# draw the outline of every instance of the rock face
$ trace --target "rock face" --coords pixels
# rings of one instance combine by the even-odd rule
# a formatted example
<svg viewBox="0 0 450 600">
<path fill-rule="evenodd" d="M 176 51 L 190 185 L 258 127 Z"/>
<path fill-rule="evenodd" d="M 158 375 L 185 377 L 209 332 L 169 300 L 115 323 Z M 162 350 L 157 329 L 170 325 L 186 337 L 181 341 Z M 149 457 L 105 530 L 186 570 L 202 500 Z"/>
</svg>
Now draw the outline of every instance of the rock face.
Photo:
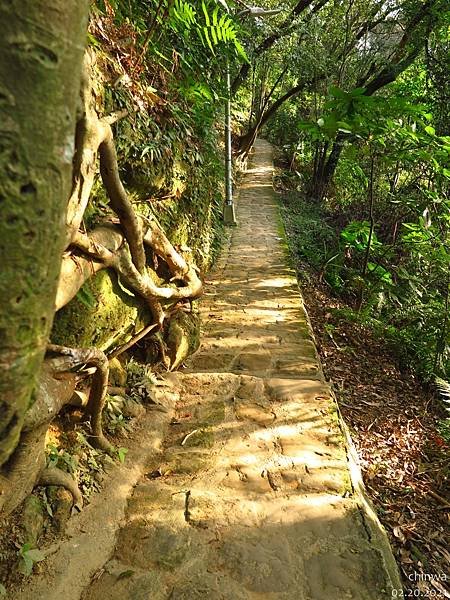
<svg viewBox="0 0 450 600">
<path fill-rule="evenodd" d="M 156 218 L 172 243 L 200 269 L 205 272 L 213 262 L 222 228 L 220 194 L 223 179 L 220 167 L 222 159 L 220 146 L 214 140 L 220 134 L 205 121 L 201 132 L 192 132 L 188 139 L 184 138 L 186 124 L 194 117 L 188 112 L 184 116 L 183 125 L 168 117 L 175 108 L 187 110 L 183 100 L 179 105 L 176 93 L 168 104 L 167 114 L 156 127 L 165 140 L 160 148 L 165 160 L 156 160 L 140 157 L 142 149 L 148 142 L 148 120 L 154 121 L 155 115 L 151 106 L 121 121 L 116 140 L 119 170 L 130 201 L 137 214 L 150 218 Z M 73 299 L 56 313 L 51 334 L 52 343 L 73 347 L 86 347 L 95 346 L 103 350 L 124 343 L 149 322 L 150 317 L 146 305 L 125 288 L 114 273 L 104 270 L 90 277 Z M 116 55 L 108 55 L 110 49 L 106 43 L 101 49 L 91 48 L 92 84 L 95 90 L 96 108 L 105 114 L 117 108 L 116 99 L 110 104 L 121 69 Z M 98 221 L 102 222 L 108 212 L 105 190 L 95 182 L 82 225 L 89 231 Z M 121 89 L 121 102 L 127 99 L 130 107 L 136 100 L 128 85 Z M 148 254 L 148 265 L 153 263 L 158 274 L 164 278 L 164 268 Z M 136 14 L 130 9 L 122 8 L 132 26 Z M 157 196 L 164 196 L 164 202 L 153 201 Z M 115 72 L 113 65 L 119 65 L 119 71 Z M 157 112 L 161 115 L 164 110 L 160 107 Z"/>
</svg>

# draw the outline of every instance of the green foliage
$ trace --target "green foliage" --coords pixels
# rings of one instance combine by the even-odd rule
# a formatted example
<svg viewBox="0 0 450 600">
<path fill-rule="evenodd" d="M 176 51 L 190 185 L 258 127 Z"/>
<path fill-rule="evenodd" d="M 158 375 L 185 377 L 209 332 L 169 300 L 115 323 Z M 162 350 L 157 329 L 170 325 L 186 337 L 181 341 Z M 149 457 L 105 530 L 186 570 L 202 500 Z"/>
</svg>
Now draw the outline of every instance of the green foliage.
<svg viewBox="0 0 450 600">
<path fill-rule="evenodd" d="M 223 110 L 224 80 L 223 75 L 227 58 L 235 61 L 240 51 L 238 28 L 224 5 L 213 0 L 195 3 L 184 0 L 151 0 L 147 3 L 131 0 L 126 6 L 122 3 L 98 2 L 98 17 L 91 25 L 91 34 L 102 41 L 101 59 L 108 74 L 103 100 L 105 113 L 125 107 L 131 116 L 116 123 L 115 137 L 122 177 L 138 211 L 145 215 L 156 214 L 173 242 L 184 244 L 190 239 L 196 253 L 195 258 L 200 267 L 207 267 L 220 230 L 223 169 L 217 124 Z M 105 53 L 105 31 L 110 36 L 110 49 Z M 208 32 L 212 50 L 205 41 L 204 27 Z"/>
<path fill-rule="evenodd" d="M 78 468 L 76 476 L 79 483 L 79 487 L 86 499 L 89 499 L 93 492 L 100 489 L 99 479 L 102 475 L 104 471 L 104 465 L 111 460 L 109 456 L 91 446 L 82 433 L 77 431 L 77 443 L 73 450 L 76 454 L 78 458 Z"/>
<path fill-rule="evenodd" d="M 76 295 L 77 300 L 82 304 L 89 309 L 95 308 L 97 303 L 96 299 L 91 290 L 88 283 L 86 283 L 79 290 Z"/>
<path fill-rule="evenodd" d="M 170 8 L 170 16 L 173 20 L 177 21 L 183 25 L 187 30 L 196 23 L 196 12 L 192 5 L 187 2 L 183 0 L 176 0 Z M 174 27 L 176 25 L 171 25 Z"/>
<path fill-rule="evenodd" d="M 110 434 L 116 434 L 122 431 L 129 431 L 129 420 L 124 416 L 122 411 L 123 409 L 124 398 L 120 396 L 113 396 L 107 395 L 104 414 L 105 428 Z"/>
<path fill-rule="evenodd" d="M 25 543 L 19 550 L 19 563 L 18 568 L 21 573 L 26 576 L 30 576 L 32 573 L 35 564 L 44 560 L 45 560 L 45 555 L 38 549 L 33 549 L 30 543 Z"/>
<path fill-rule="evenodd" d="M 436 385 L 441 395 L 446 406 L 446 410 L 450 413 L 450 383 L 442 379 L 443 378 L 436 377 L 435 380 Z"/>
<path fill-rule="evenodd" d="M 130 359 L 127 364 L 127 386 L 130 390 L 131 397 L 138 402 L 144 402 L 152 398 L 152 394 L 154 387 L 158 384 L 158 380 L 156 376 L 152 371 L 150 365 L 144 365 L 132 359 Z"/>
<path fill-rule="evenodd" d="M 319 272 L 323 269 L 324 265 L 335 255 L 337 247 L 337 239 L 333 230 L 326 222 L 327 216 L 321 207 L 303 200 L 298 193 L 292 192 L 283 198 L 283 219 L 287 225 L 289 245 L 295 257 L 302 262 L 306 262 Z"/>
<path fill-rule="evenodd" d="M 76 431 L 75 441 L 71 438 L 70 443 L 66 435 L 61 436 L 60 447 L 53 443 L 46 446 L 47 464 L 50 467 L 55 467 L 67 472 L 75 478 L 82 493 L 85 498 L 88 500 L 92 493 L 100 489 L 98 478 L 104 471 L 104 463 L 110 461 L 109 457 L 102 452 L 94 448 L 80 431 Z M 52 516 L 53 510 L 48 498 L 44 495 L 43 501 L 49 515 Z"/>
<path fill-rule="evenodd" d="M 201 11 L 198 13 L 190 3 L 184 0 L 175 0 L 169 10 L 169 20 L 170 26 L 175 32 L 186 35 L 194 30 L 205 48 L 209 49 L 214 56 L 215 54 L 215 49 L 224 45 L 231 45 L 242 59 L 246 61 L 248 60 L 245 52 L 238 39 L 238 32 L 235 24 L 230 16 L 223 12 L 223 7 L 216 6 L 211 9 L 211 4 L 207 5 L 204 0 L 201 3 Z"/>
<path fill-rule="evenodd" d="M 382 245 L 378 240 L 375 232 L 373 232 L 370 238 L 370 223 L 367 221 L 351 221 L 340 233 L 341 240 L 344 242 L 346 248 L 355 250 L 359 252 L 362 252 L 366 250 L 369 243 L 369 237 L 370 239 L 370 249 L 378 249 Z"/>
<path fill-rule="evenodd" d="M 128 453 L 128 449 L 124 447 L 120 447 L 117 451 L 119 460 L 122 463 L 124 463 L 126 458 L 126 454 Z"/>
<path fill-rule="evenodd" d="M 322 277 L 355 308 L 362 319 L 371 319 L 371 324 L 390 341 L 404 364 L 413 368 L 427 380 L 437 374 L 444 378 L 450 376 L 449 289 L 450 239 L 449 137 L 441 133 L 435 115 L 443 113 L 427 101 L 428 83 L 423 64 L 410 67 L 388 93 L 367 96 L 363 87 L 328 85 L 325 93 L 316 89 L 315 98 L 307 93 L 296 100 L 297 110 L 286 107 L 270 126 L 272 138 L 287 147 L 294 159 L 303 194 L 317 196 L 323 170 L 337 139 L 342 146 L 334 178 L 325 191 L 323 207 L 334 236 L 330 258 L 323 262 Z M 322 245 L 312 237 L 309 262 L 316 268 L 314 255 L 321 252 Z M 369 245 L 371 214 L 373 218 L 373 230 Z M 313 98 L 317 108 L 314 112 L 310 109 Z"/>
<path fill-rule="evenodd" d="M 65 450 L 59 448 L 54 444 L 50 444 L 46 446 L 47 460 L 47 467 L 55 467 L 63 470 L 69 473 L 73 474 L 77 472 L 78 466 L 78 461 L 76 457 Z"/>
</svg>

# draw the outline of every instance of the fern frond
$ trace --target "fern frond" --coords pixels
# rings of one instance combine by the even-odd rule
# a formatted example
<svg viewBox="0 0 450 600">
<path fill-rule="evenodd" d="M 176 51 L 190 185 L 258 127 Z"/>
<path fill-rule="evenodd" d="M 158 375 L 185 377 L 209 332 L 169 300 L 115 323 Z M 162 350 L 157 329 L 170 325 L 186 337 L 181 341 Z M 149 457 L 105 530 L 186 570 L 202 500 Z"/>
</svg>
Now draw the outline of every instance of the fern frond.
<svg viewBox="0 0 450 600">
<path fill-rule="evenodd" d="M 210 50 L 213 55 L 215 55 L 215 49 L 220 43 L 229 44 L 234 47 L 236 52 L 243 60 L 248 61 L 245 51 L 237 38 L 237 31 L 234 23 L 231 17 L 227 14 L 219 15 L 219 7 L 215 7 L 210 15 L 207 4 L 204 0 L 201 3 L 201 12 L 197 13 L 190 2 L 186 0 L 175 0 L 170 12 L 171 21 L 171 25 L 174 30 L 178 32 L 181 27 L 183 35 L 192 29 L 196 31 L 201 43 Z"/>
<path fill-rule="evenodd" d="M 450 413 L 450 383 L 446 381 L 439 377 L 435 377 L 435 383 L 441 396 L 444 403 L 449 406 L 445 406 L 446 410 Z"/>
</svg>

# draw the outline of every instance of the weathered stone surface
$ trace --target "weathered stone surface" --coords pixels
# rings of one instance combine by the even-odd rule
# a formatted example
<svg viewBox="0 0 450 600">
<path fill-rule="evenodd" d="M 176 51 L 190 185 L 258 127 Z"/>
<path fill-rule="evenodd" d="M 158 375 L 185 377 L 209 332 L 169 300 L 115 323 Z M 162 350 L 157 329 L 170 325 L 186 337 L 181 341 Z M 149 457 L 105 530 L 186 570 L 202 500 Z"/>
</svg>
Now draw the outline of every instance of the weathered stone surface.
<svg viewBox="0 0 450 600">
<path fill-rule="evenodd" d="M 276 417 L 274 412 L 268 407 L 264 407 L 258 404 L 252 403 L 245 403 L 241 402 L 236 404 L 236 415 L 238 419 L 246 419 L 254 422 L 264 426 L 268 425 L 272 423 Z"/>
<path fill-rule="evenodd" d="M 83 600 L 88 600 L 100 598 L 103 600 L 164 600 L 168 597 L 168 592 L 158 571 L 145 569 L 131 568 L 128 564 L 123 564 L 117 561 L 111 561 L 107 566 L 107 571 L 94 581 Z"/>
<path fill-rule="evenodd" d="M 159 568 L 170 571 L 182 563 L 189 551 L 190 542 L 189 537 L 177 528 L 169 526 L 165 523 L 160 525 L 156 524 L 151 525 L 146 524 L 131 524 L 122 530 L 117 543 L 116 557 L 124 564 L 145 569 Z"/>
<path fill-rule="evenodd" d="M 210 352 L 206 353 L 201 352 L 196 354 L 190 362 L 190 370 L 199 371 L 218 371 L 222 370 L 226 371 L 234 358 L 234 354 L 228 352 L 212 354 Z"/>
<path fill-rule="evenodd" d="M 166 460 L 163 467 L 163 472 L 167 474 L 194 474 L 207 465 L 209 454 L 203 451 L 197 450 L 188 451 L 183 448 L 174 448 L 166 453 Z"/>
<path fill-rule="evenodd" d="M 257 351 L 251 352 L 241 352 L 238 356 L 234 368 L 239 371 L 246 371 L 251 372 L 269 370 L 272 362 L 272 357 L 270 352 L 267 349 L 261 348 Z"/>
<path fill-rule="evenodd" d="M 278 210 L 271 189 L 269 168 L 270 146 L 259 142 L 256 168 L 247 175 L 241 194 L 238 216 L 241 225 L 234 233 L 230 253 L 221 265 L 220 280 L 212 280 L 200 308 L 203 319 L 203 344 L 197 354 L 189 360 L 188 369 L 173 383 L 181 392 L 175 419 L 165 440 L 158 472 L 148 474 L 130 499 L 126 518 L 119 536 L 116 551 L 104 574 L 91 585 L 85 600 L 129 598 L 160 600 L 262 600 L 389 600 L 399 585 L 395 573 L 384 568 L 390 551 L 387 545 L 374 547 L 374 537 L 368 534 L 368 521 L 350 480 L 347 454 L 332 395 L 323 378 L 294 274 L 287 266 L 276 223 Z M 129 585 L 117 575 L 129 568 Z"/>
<path fill-rule="evenodd" d="M 35 495 L 31 494 L 24 500 L 21 517 L 21 525 L 22 525 L 24 541 L 29 544 L 34 548 L 36 547 L 39 538 L 43 530 L 44 521 L 43 506 L 41 500 Z"/>
<path fill-rule="evenodd" d="M 266 380 L 266 385 L 269 394 L 272 399 L 280 402 L 298 400 L 304 402 L 311 402 L 314 404 L 318 398 L 330 399 L 330 392 L 328 387 L 324 385 L 320 385 L 317 381 L 305 379 L 297 379 L 271 378 Z"/>
<path fill-rule="evenodd" d="M 109 362 L 109 384 L 115 386 L 125 386 L 127 382 L 127 374 L 126 370 L 118 358 L 112 358 Z"/>
<path fill-rule="evenodd" d="M 322 377 L 320 368 L 318 364 L 310 359 L 298 358 L 288 358 L 284 359 L 276 359 L 274 366 L 274 370 L 277 375 L 281 377 L 306 378 L 316 378 L 321 379 Z"/>
</svg>

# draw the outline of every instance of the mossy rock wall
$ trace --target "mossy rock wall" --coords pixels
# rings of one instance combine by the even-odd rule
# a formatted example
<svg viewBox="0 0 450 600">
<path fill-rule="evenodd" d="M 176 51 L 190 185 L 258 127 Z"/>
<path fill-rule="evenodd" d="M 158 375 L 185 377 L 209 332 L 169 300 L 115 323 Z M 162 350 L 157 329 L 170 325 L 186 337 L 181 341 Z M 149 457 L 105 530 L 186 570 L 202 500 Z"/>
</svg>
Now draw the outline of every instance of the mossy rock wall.
<svg viewBox="0 0 450 600">
<path fill-rule="evenodd" d="M 53 343 L 73 347 L 84 347 L 95 346 L 106 351 L 111 345 L 124 342 L 129 338 L 135 328 L 139 329 L 144 325 L 146 312 L 141 303 L 123 290 L 119 285 L 115 274 L 106 270 L 99 272 L 85 283 L 83 287 L 73 300 L 56 314 L 52 331 L 51 339 Z"/>
<path fill-rule="evenodd" d="M 149 322 L 150 316 L 140 300 L 135 298 L 120 286 L 114 273 L 106 270 L 99 272 L 86 282 L 75 298 L 55 315 L 51 338 L 52 343 L 73 347 L 83 347 L 96 346 L 105 351 L 113 345 L 122 344 Z M 198 266 L 204 272 L 208 270 L 218 251 L 222 232 L 221 209 L 221 181 L 217 181 L 215 191 L 211 194 L 211 180 L 205 185 L 192 168 L 186 172 L 189 182 L 180 198 L 158 203 L 145 205 L 138 200 L 143 191 L 131 191 L 130 195 L 136 202 L 137 210 L 142 213 L 155 215 L 173 244 L 189 247 Z M 150 181 L 149 186 L 156 184 Z"/>
<path fill-rule="evenodd" d="M 222 121 L 221 103 L 205 105 L 204 97 L 196 102 L 185 98 L 178 92 L 184 84 L 176 78 L 184 77 L 182 71 L 173 74 L 169 83 L 167 69 L 159 79 L 159 88 L 153 104 L 147 102 L 149 81 L 158 77 L 160 55 L 152 58 L 151 53 L 146 56 L 148 63 L 142 74 L 133 81 L 133 87 L 127 84 L 130 75 L 122 70 L 129 57 L 121 46 L 102 44 L 103 32 L 96 32 L 101 34 L 90 49 L 96 104 L 99 114 L 108 114 L 125 107 L 130 113 L 113 126 L 120 176 L 137 213 L 156 218 L 173 244 L 190 248 L 189 253 L 203 273 L 209 269 L 219 248 L 222 230 L 223 179 L 223 155 L 220 129 L 216 125 Z M 149 322 L 150 316 L 140 300 L 129 294 L 121 288 L 114 273 L 102 270 L 89 280 L 70 303 L 56 314 L 51 337 L 52 342 L 73 347 L 95 346 L 104 350 L 124 342 Z M 84 216 L 85 227 L 89 230 L 110 213 L 108 198 L 99 176 L 93 187 L 89 204 Z M 133 12 L 125 6 L 117 16 L 120 20 L 127 16 L 127 26 L 140 27 Z M 107 26 L 120 38 L 120 29 L 115 29 L 118 21 L 113 19 Z M 124 51 L 123 61 L 117 61 L 117 55 Z M 95 23 L 91 23 L 91 32 L 96 33 Z M 139 99 L 141 108 L 136 112 L 136 103 Z M 166 41 L 161 40 L 171 46 L 170 34 Z"/>
</svg>

